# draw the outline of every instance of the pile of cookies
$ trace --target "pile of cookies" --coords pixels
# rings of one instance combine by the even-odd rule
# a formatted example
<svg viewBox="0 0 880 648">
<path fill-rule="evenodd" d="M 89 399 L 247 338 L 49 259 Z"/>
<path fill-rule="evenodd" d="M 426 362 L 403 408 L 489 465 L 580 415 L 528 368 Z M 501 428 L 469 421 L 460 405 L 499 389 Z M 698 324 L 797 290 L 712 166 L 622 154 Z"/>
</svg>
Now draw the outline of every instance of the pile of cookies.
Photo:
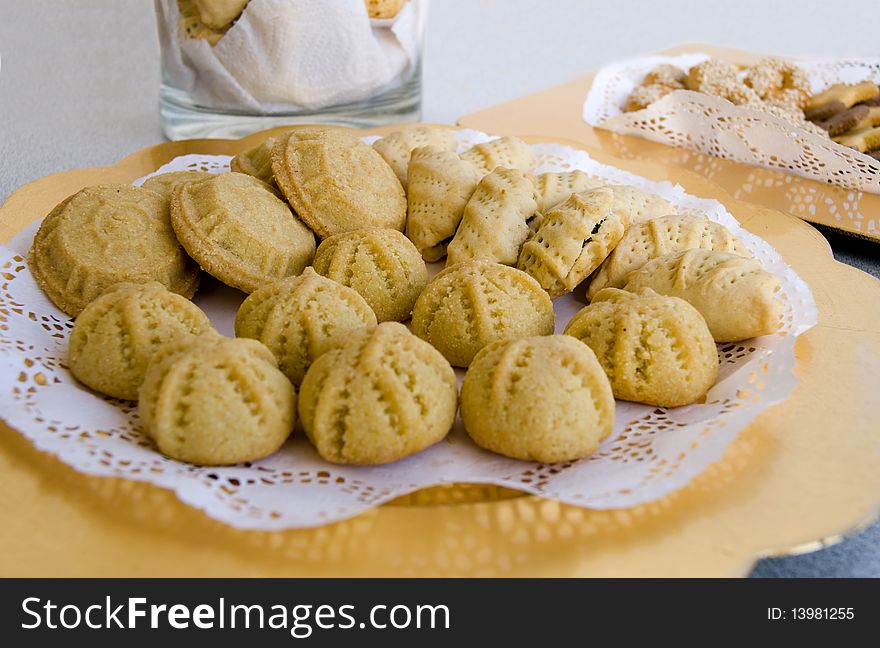
<svg viewBox="0 0 880 648">
<path fill-rule="evenodd" d="M 880 160 L 880 88 L 872 80 L 849 84 L 843 83 L 836 84 L 810 98 L 805 107 L 805 113 L 807 118 L 825 131 L 836 142 Z"/>
<path fill-rule="evenodd" d="M 251 0 L 177 0 L 178 9 L 180 14 L 180 34 L 189 38 L 206 40 L 213 46 L 218 42 L 239 18 Z M 363 0 L 369 19 L 390 19 L 395 17 L 407 0 Z"/>
<path fill-rule="evenodd" d="M 673 65 L 662 64 L 647 74 L 640 85 L 633 90 L 624 106 L 624 111 L 629 112 L 643 109 L 675 90 L 689 90 L 720 97 L 736 105 L 749 107 L 768 112 L 793 124 L 816 133 L 825 134 L 805 118 L 804 110 L 811 96 L 810 84 L 805 72 L 793 63 L 776 57 L 768 57 L 751 66 L 743 67 L 718 59 L 710 58 L 690 68 L 686 71 Z"/>
<path fill-rule="evenodd" d="M 610 185 L 579 170 L 534 175 L 531 148 L 516 137 L 496 138 L 459 153 L 451 130 L 416 126 L 392 133 L 369 146 L 343 129 L 302 127 L 268 139 L 232 159 L 230 173 L 177 172 L 150 177 L 141 187 L 110 185 L 85 188 L 60 203 L 41 224 L 28 257 L 32 273 L 51 301 L 76 319 L 69 343 L 69 368 L 84 385 L 114 398 L 138 400 L 143 428 L 164 455 L 203 466 L 253 461 L 277 451 L 298 424 L 325 461 L 350 464 L 382 464 L 410 456 L 446 437 L 460 408 L 465 430 L 479 446 L 510 457 L 544 462 L 571 461 L 590 455 L 613 429 L 615 398 L 671 407 L 700 402 L 716 381 L 719 365 L 715 344 L 774 333 L 780 325 L 779 279 L 765 271 L 728 229 L 705 218 L 678 214 L 668 201 L 630 186 Z M 235 338 L 221 336 L 192 301 L 202 271 L 247 294 L 235 317 Z M 556 336 L 553 300 L 583 286 L 590 302 Z M 459 396 L 453 366 L 467 368 Z M 427 264 L 444 261 L 447 267 L 430 279 Z"/>
</svg>

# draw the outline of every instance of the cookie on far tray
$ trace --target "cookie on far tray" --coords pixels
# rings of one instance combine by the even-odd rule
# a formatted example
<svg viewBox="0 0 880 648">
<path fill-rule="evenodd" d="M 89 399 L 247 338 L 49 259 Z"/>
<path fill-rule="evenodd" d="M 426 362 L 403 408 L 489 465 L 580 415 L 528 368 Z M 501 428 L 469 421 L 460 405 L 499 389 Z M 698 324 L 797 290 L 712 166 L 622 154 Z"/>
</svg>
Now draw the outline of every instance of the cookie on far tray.
<svg viewBox="0 0 880 648">
<path fill-rule="evenodd" d="M 355 290 L 318 274 L 309 266 L 301 275 L 279 280 L 252 293 L 240 306 L 235 321 L 235 333 L 237 337 L 246 337 L 258 340 L 267 346 L 274 354 L 281 370 L 295 385 L 299 385 L 313 360 L 323 352 L 333 337 L 351 333 L 362 328 L 375 328 L 378 320 L 369 305 Z"/>
<path fill-rule="evenodd" d="M 145 284 L 119 283 L 107 289 L 100 297 L 88 304 L 76 320 L 69 338 L 68 363 L 72 374 L 81 382 L 97 391 L 116 398 L 135 400 L 151 357 L 163 344 L 187 335 L 196 335 L 213 330 L 206 315 L 188 299 L 169 291 L 159 282 Z"/>
<path fill-rule="evenodd" d="M 178 185 L 209 178 L 212 174 L 205 171 L 187 170 L 189 171 L 176 171 L 164 173 L 152 176 L 143 182 L 141 187 L 158 193 L 169 201 L 174 190 Z"/>
<path fill-rule="evenodd" d="M 419 337 L 429 342 L 443 354 L 452 365 L 467 367 L 481 348 L 492 342 L 530 336 L 552 334 L 554 330 L 554 313 L 551 299 L 538 282 L 526 273 L 511 267 L 482 260 L 475 260 L 450 266 L 434 277 L 419 297 L 413 310 L 412 331 Z"/>
<path fill-rule="evenodd" d="M 660 295 L 648 288 L 635 293 L 609 287 L 596 294 L 590 304 L 575 315 L 565 328 L 565 334 L 579 339 L 591 348 L 608 376 L 615 398 L 658 406 L 675 407 L 699 402 L 714 384 L 718 374 L 719 364 L 716 346 L 705 320 L 695 308 L 682 299 Z"/>
<path fill-rule="evenodd" d="M 155 442 L 161 453 L 171 458 L 199 465 L 226 465 L 258 460 L 277 451 L 293 430 L 296 414 L 296 393 L 294 387 L 279 369 L 271 352 L 259 341 L 243 338 L 229 338 L 213 333 L 179 339 L 162 346 L 154 355 L 139 391 L 139 412 L 145 433 Z"/>
<path fill-rule="evenodd" d="M 450 130 L 445 128 L 432 128 L 421 126 L 407 128 L 399 131 L 395 131 L 374 142 L 372 146 L 392 168 L 405 190 L 407 186 L 408 168 L 412 151 L 419 147 L 430 146 L 447 151 L 455 152 L 456 142 Z"/>
<path fill-rule="evenodd" d="M 332 463 L 363 465 L 389 463 L 414 454 L 442 440 L 452 427 L 457 412 L 457 387 L 455 373 L 443 356 L 429 344 L 411 334 L 402 324 L 387 321 L 372 329 L 365 329 L 337 338 L 336 343 L 311 364 L 301 385 L 299 411 L 305 433 L 323 459 Z"/>
<path fill-rule="evenodd" d="M 316 272 L 353 289 L 363 297 L 373 310 L 379 322 L 388 321 L 402 321 L 409 318 L 416 300 L 428 281 L 427 266 L 418 251 L 409 239 L 397 230 L 381 228 L 366 228 L 335 235 L 324 240 L 318 248 L 314 261 L 314 268 Z"/>
<path fill-rule="evenodd" d="M 374 149 L 357 138 L 339 129 L 309 127 L 296 129 L 279 138 L 271 153 L 272 167 L 276 182 L 300 218 L 321 238 L 365 227 L 380 227 L 403 231 L 406 219 L 406 199 L 402 185 L 392 169 Z"/>
<path fill-rule="evenodd" d="M 76 316 L 108 287 L 121 282 L 146 283 L 156 280 L 175 293 L 191 298 L 198 287 L 199 269 L 178 242 L 171 225 L 167 200 L 153 191 L 128 185 L 103 185 L 85 188 L 61 202 L 43 221 L 33 241 L 28 258 L 30 268 L 37 283 L 54 304 L 69 315 Z"/>
<path fill-rule="evenodd" d="M 591 349 L 580 341 L 566 335 L 550 335 L 491 343 L 479 352 L 466 373 L 461 389 L 461 416 L 466 431 L 476 444 L 495 453 L 522 460 L 549 463 L 578 460 L 596 452 L 601 441 L 610 435 L 614 426 L 615 405 L 609 381 Z"/>
<path fill-rule="evenodd" d="M 268 185 L 248 175 L 232 172 L 213 176 L 209 179 L 178 186 L 171 200 L 171 217 L 174 230 L 181 243 L 202 268 L 225 284 L 249 293 L 280 278 L 299 274 L 312 260 L 316 246 L 314 235 L 273 192 Z"/>
</svg>

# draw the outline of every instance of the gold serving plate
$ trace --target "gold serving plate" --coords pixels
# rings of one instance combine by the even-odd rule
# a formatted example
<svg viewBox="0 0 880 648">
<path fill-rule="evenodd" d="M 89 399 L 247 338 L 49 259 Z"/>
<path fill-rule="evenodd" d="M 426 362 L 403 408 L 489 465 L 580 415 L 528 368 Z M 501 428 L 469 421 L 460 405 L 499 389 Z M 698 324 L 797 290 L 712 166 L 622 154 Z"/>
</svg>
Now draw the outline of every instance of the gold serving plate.
<svg viewBox="0 0 880 648">
<path fill-rule="evenodd" d="M 789 213 L 805 220 L 865 239 L 880 242 L 880 195 L 851 190 L 777 171 L 747 165 L 691 151 L 591 127 L 582 120 L 583 104 L 596 73 L 591 73 L 565 84 L 523 97 L 462 117 L 458 122 L 463 126 L 501 134 L 541 134 L 545 136 L 572 139 L 617 158 L 678 166 L 695 172 L 726 190 L 732 197 Z M 700 52 L 741 65 L 751 65 L 767 55 L 703 44 L 687 44 L 657 53 L 670 56 Z"/>
<path fill-rule="evenodd" d="M 875 386 L 880 362 L 880 281 L 833 260 L 827 243 L 812 227 L 779 211 L 733 199 L 726 191 L 696 174 L 664 163 L 614 159 L 606 151 L 552 138 L 526 138 L 533 142 L 552 140 L 588 150 L 593 157 L 652 179 L 679 182 L 689 193 L 719 199 L 751 231 L 769 241 L 811 286 L 820 310 L 819 325 L 801 336 L 796 344 L 798 385 L 789 400 L 762 413 L 728 448 L 723 458 L 685 487 L 660 500 L 625 510 L 596 511 L 577 508 L 492 486 L 456 485 L 423 490 L 350 520 L 314 529 L 267 532 L 243 531 L 226 526 L 178 500 L 172 492 L 141 482 L 84 475 L 33 447 L 22 435 L 0 423 L 0 573 L 6 576 L 730 576 L 745 575 L 759 557 L 813 549 L 871 521 L 880 507 L 880 391 Z M 15 192 L 0 209 L 0 241 L 5 241 L 33 220 L 42 218 L 58 201 L 89 184 L 133 181 L 183 153 L 236 154 L 268 135 L 271 131 L 239 140 L 199 140 L 165 143 L 134 153 L 113 166 L 67 171 L 32 182 Z M 360 135 L 383 134 L 395 128 L 360 131 Z M 488 132 L 503 130 L 484 123 Z"/>
</svg>

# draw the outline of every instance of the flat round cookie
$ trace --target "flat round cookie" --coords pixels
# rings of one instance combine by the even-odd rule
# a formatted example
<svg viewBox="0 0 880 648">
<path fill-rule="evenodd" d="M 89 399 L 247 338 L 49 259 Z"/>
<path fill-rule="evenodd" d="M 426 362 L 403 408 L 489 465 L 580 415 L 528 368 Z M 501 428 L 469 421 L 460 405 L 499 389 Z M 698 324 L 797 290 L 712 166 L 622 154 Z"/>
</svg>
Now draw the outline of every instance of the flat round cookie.
<svg viewBox="0 0 880 648">
<path fill-rule="evenodd" d="M 230 163 L 230 171 L 241 173 L 252 176 L 274 187 L 274 177 L 271 164 L 271 152 L 278 139 L 270 137 L 259 144 L 233 157 Z"/>
<path fill-rule="evenodd" d="M 595 295 L 590 305 L 578 312 L 566 326 L 565 333 L 582 341 L 592 349 L 609 378 L 615 398 L 658 406 L 677 407 L 699 402 L 714 384 L 719 370 L 717 350 L 706 322 L 696 309 L 682 299 L 662 296 L 649 289 L 633 293 L 609 287 Z"/>
<path fill-rule="evenodd" d="M 406 198 L 400 182 L 392 169 L 373 148 L 341 130 L 312 128 L 301 128 L 279 138 L 271 153 L 272 167 L 276 182 L 300 218 L 321 238 L 365 227 L 379 227 L 403 230 L 406 219 Z"/>
<path fill-rule="evenodd" d="M 205 335 L 189 337 L 164 345 L 153 356 L 139 393 L 139 412 L 145 433 L 155 442 L 161 453 L 171 458 L 199 465 L 226 465 L 261 459 L 278 450 L 293 430 L 296 414 L 296 393 L 291 383 L 278 368 L 274 356 L 266 347 L 257 341 L 243 338 L 229 338 L 211 333 Z"/>
<path fill-rule="evenodd" d="M 170 222 L 167 200 L 155 192 L 128 185 L 103 185 L 86 188 L 64 200 L 44 219 L 33 241 L 28 258 L 30 268 L 37 283 L 56 306 L 69 315 L 76 316 L 108 287 L 121 282 L 145 283 L 158 281 L 175 293 L 191 298 L 198 287 L 199 269 L 178 242 Z"/>
<path fill-rule="evenodd" d="M 392 168 L 400 181 L 404 189 L 407 189 L 408 168 L 412 151 L 418 147 L 427 146 L 432 146 L 442 150 L 454 152 L 456 148 L 456 142 L 450 130 L 443 128 L 432 128 L 420 126 L 408 128 L 399 131 L 395 131 L 373 143 L 373 147 Z"/>
<path fill-rule="evenodd" d="M 763 269 L 756 260 L 714 250 L 694 249 L 657 257 L 629 275 L 625 290 L 636 293 L 647 287 L 662 295 L 678 297 L 688 302 L 703 316 L 716 342 L 731 342 L 774 333 L 780 328 L 782 314 L 782 303 L 779 297 L 780 285 L 779 278 Z"/>
<path fill-rule="evenodd" d="M 264 183 L 248 175 L 233 172 L 213 176 L 209 179 L 182 185 L 176 189 L 171 202 L 171 221 L 180 242 L 203 269 L 224 283 L 248 293 L 281 278 L 299 274 L 312 260 L 316 247 L 314 235 Z"/>
<path fill-rule="evenodd" d="M 210 178 L 212 174 L 204 171 L 196 171 L 178 171 L 165 173 L 153 176 L 144 181 L 141 187 L 155 192 L 170 200 L 174 190 L 179 184 Z"/>
<path fill-rule="evenodd" d="M 120 399 L 135 400 L 151 357 L 163 344 L 188 335 L 197 335 L 213 330 L 206 315 L 188 299 L 169 291 L 159 282 L 145 284 L 119 283 L 109 288 L 99 297 L 87 305 L 77 318 L 68 341 L 68 362 L 71 372 L 78 380 L 96 391 Z"/>
<path fill-rule="evenodd" d="M 414 454 L 442 440 L 453 426 L 457 408 L 457 385 L 454 371 L 437 350 L 414 336 L 402 324 L 386 322 L 371 330 L 366 329 L 338 338 L 339 344 L 318 357 L 307 372 L 300 391 L 299 411 L 304 430 L 322 458 L 332 463 L 364 465 L 389 463 Z"/>
<path fill-rule="evenodd" d="M 299 385 L 313 360 L 323 352 L 331 338 L 353 332 L 362 328 L 371 328 L 377 325 L 376 316 L 365 300 L 354 290 L 316 273 L 313 268 L 307 267 L 301 275 L 279 280 L 252 293 L 240 306 L 235 321 L 235 333 L 237 337 L 246 337 L 258 340 L 267 346 L 274 354 L 281 370 L 294 385 Z"/>
<path fill-rule="evenodd" d="M 366 301 L 375 313 L 377 321 L 402 321 L 409 318 L 416 300 L 428 282 L 428 275 L 425 263 L 418 251 L 409 239 L 396 229 L 366 228 L 335 235 L 324 240 L 317 249 L 313 265 L 316 272 L 357 291 Z"/>
<path fill-rule="evenodd" d="M 536 280 L 523 272 L 500 264 L 477 260 L 454 265 L 436 275 L 417 299 L 413 312 L 412 329 L 414 334 L 433 344 L 453 366 L 467 367 L 479 350 L 492 342 L 530 336 L 552 334 L 554 330 L 554 313 L 551 299 Z"/>
<path fill-rule="evenodd" d="M 609 381 L 591 349 L 571 336 L 552 335 L 492 343 L 479 352 L 465 375 L 461 392 L 461 414 L 465 429 L 477 445 L 495 453 L 522 460 L 549 463 L 578 460 L 595 452 L 601 441 L 611 433 L 614 423 L 615 405 Z"/>
</svg>

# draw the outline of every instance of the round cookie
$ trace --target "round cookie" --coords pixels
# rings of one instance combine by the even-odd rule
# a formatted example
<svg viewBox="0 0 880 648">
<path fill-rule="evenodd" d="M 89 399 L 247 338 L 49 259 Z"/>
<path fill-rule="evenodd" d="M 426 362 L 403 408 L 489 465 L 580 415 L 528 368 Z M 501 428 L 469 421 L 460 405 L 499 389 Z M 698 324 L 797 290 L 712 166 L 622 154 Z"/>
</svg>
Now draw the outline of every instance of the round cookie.
<svg viewBox="0 0 880 648">
<path fill-rule="evenodd" d="M 199 180 L 210 178 L 213 174 L 203 171 L 175 171 L 152 176 L 143 182 L 141 187 L 155 192 L 163 196 L 165 199 L 170 200 L 174 190 L 178 185 Z"/>
<path fill-rule="evenodd" d="M 318 357 L 308 371 L 302 384 L 299 402 L 299 412 L 305 432 L 323 459 L 333 463 L 366 465 L 388 463 L 416 453 L 443 439 L 452 427 L 457 410 L 457 392 L 455 372 L 437 350 L 414 336 L 402 324 L 386 322 L 371 330 L 364 329 L 339 340 L 339 344 Z"/>
<path fill-rule="evenodd" d="M 482 260 L 475 260 L 448 267 L 433 278 L 418 299 L 413 310 L 412 330 L 415 335 L 431 343 L 454 366 L 466 367 L 483 347 L 493 342 L 512 340 L 521 337 L 552 334 L 554 330 L 554 313 L 551 299 L 537 281 L 524 272 L 510 267 Z"/>
<path fill-rule="evenodd" d="M 719 365 L 716 347 L 706 322 L 696 309 L 680 298 L 662 296 L 647 288 L 636 294 L 609 287 L 595 295 L 590 305 L 578 312 L 566 326 L 565 333 L 577 338 L 592 348 L 610 380 L 615 398 L 659 406 L 676 407 L 698 402 L 714 384 L 718 374 Z"/>
<path fill-rule="evenodd" d="M 365 227 L 378 227 L 404 230 L 406 216 L 406 199 L 400 182 L 392 169 L 372 147 L 341 130 L 317 128 L 300 128 L 280 137 L 271 152 L 271 165 L 276 182 L 300 218 L 321 238 Z"/>
<path fill-rule="evenodd" d="M 162 455 L 199 465 L 225 465 L 257 460 L 277 451 L 293 430 L 296 413 L 296 392 L 291 383 L 278 368 L 274 356 L 266 347 L 257 341 L 243 338 L 229 338 L 211 333 L 201 336 L 189 337 L 164 345 L 153 357 L 140 390 L 139 412 L 146 434 L 155 441 Z"/>
<path fill-rule="evenodd" d="M 377 325 L 376 316 L 365 300 L 354 290 L 316 273 L 313 268 L 307 267 L 300 276 L 285 278 L 255 291 L 242 303 L 235 320 L 235 336 L 256 339 L 266 345 L 274 354 L 281 370 L 295 385 L 300 384 L 308 368 L 316 357 L 322 353 L 332 337 L 349 333 L 365 327 L 371 328 Z"/>
<path fill-rule="evenodd" d="M 615 405 L 609 381 L 591 349 L 570 336 L 555 335 L 523 338 L 515 341 L 499 341 L 484 347 L 474 359 L 464 378 L 461 394 L 461 415 L 466 431 L 477 445 L 493 452 L 517 459 L 551 463 L 581 459 L 596 451 L 601 441 L 611 433 L 614 423 Z"/>
<path fill-rule="evenodd" d="M 419 252 L 411 241 L 398 230 L 378 228 L 367 228 L 335 235 L 324 240 L 318 248 L 313 264 L 316 272 L 357 291 L 371 307 L 379 321 L 401 321 L 409 318 L 416 300 L 428 282 L 427 268 Z"/>
<path fill-rule="evenodd" d="M 245 174 L 256 178 L 274 187 L 274 177 L 271 165 L 271 151 L 277 142 L 276 138 L 268 138 L 259 144 L 235 156 L 230 162 L 231 171 Z"/>
<path fill-rule="evenodd" d="M 145 284 L 119 283 L 107 289 L 100 297 L 88 304 L 76 320 L 69 339 L 68 362 L 71 372 L 78 380 L 96 391 L 121 399 L 135 400 L 151 357 L 163 344 L 187 335 L 197 335 L 212 330 L 211 324 L 206 315 L 189 300 L 168 291 L 158 281 Z"/>
<path fill-rule="evenodd" d="M 198 287 L 199 269 L 177 241 L 169 219 L 168 201 L 155 192 L 128 185 L 104 185 L 85 188 L 64 200 L 44 219 L 32 243 L 28 260 L 34 279 L 56 306 L 69 315 L 76 316 L 108 287 L 121 282 L 145 283 L 158 281 L 175 293 L 191 298 Z"/>
<path fill-rule="evenodd" d="M 292 214 L 288 206 L 274 194 L 268 185 L 248 175 L 233 172 L 213 176 L 208 179 L 177 186 L 171 201 L 171 221 L 180 242 L 203 269 L 224 283 L 249 293 L 280 278 L 299 274 L 312 260 L 316 246 L 313 233 Z"/>
</svg>

